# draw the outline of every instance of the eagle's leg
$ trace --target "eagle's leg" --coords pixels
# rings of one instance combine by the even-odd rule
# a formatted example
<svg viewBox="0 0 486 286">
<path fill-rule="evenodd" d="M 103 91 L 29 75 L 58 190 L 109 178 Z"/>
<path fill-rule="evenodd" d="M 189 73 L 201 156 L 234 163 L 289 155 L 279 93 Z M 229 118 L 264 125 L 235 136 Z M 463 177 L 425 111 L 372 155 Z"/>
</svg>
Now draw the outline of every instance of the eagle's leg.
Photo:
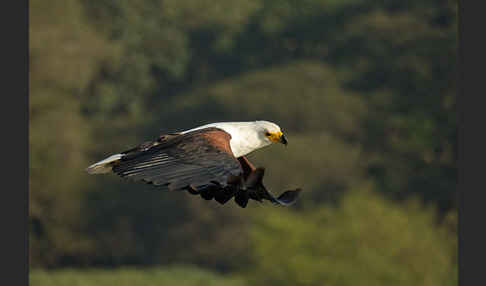
<svg viewBox="0 0 486 286">
<path fill-rule="evenodd" d="M 243 179 L 246 180 L 250 174 L 256 170 L 256 169 L 252 163 L 244 156 L 242 156 L 237 158 L 243 170 Z"/>
</svg>

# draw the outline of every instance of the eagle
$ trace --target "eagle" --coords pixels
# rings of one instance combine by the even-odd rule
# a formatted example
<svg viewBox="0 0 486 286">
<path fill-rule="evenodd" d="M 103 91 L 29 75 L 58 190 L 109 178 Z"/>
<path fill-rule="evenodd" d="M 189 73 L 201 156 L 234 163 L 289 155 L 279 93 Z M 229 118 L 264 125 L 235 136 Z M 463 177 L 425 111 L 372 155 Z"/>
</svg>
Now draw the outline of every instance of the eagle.
<svg viewBox="0 0 486 286">
<path fill-rule="evenodd" d="M 198 195 L 206 200 L 214 200 L 221 204 L 226 204 L 232 197 L 239 207 L 245 208 L 250 199 L 260 202 L 267 200 L 278 205 L 289 206 L 296 201 L 301 189 L 287 190 L 277 197 L 268 192 L 263 183 L 265 168 L 261 167 L 256 168 L 248 159 L 246 155 L 256 150 L 274 143 L 281 143 L 287 146 L 287 139 L 278 125 L 268 121 L 259 120 L 244 122 L 220 122 L 208 124 L 184 131 L 173 133 L 163 134 L 155 140 L 142 143 L 131 149 L 108 157 L 87 167 L 86 171 L 90 174 L 102 174 L 112 172 L 124 178 L 143 182 L 171 190 L 186 191 L 193 195 Z"/>
</svg>

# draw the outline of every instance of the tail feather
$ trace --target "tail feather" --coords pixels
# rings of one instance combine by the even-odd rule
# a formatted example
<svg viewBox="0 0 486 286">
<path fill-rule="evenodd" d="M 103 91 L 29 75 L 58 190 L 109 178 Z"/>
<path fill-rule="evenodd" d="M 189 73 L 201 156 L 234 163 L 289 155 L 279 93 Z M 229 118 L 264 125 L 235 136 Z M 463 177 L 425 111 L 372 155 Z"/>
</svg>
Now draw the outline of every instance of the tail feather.
<svg viewBox="0 0 486 286">
<path fill-rule="evenodd" d="M 91 165 L 85 169 L 89 174 L 102 174 L 111 172 L 112 170 L 113 165 L 121 159 L 123 155 L 121 154 L 115 154 L 103 160 L 98 162 Z"/>
</svg>

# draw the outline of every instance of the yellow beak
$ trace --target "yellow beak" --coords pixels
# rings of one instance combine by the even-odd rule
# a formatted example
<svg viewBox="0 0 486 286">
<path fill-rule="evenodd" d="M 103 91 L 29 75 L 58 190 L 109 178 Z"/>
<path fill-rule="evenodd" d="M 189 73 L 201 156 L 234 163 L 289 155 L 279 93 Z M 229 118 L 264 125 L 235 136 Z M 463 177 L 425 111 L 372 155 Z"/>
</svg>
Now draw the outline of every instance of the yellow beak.
<svg viewBox="0 0 486 286">
<path fill-rule="evenodd" d="M 273 142 L 277 143 L 281 143 L 285 145 L 287 145 L 288 142 L 286 138 L 282 132 L 280 131 L 276 131 L 278 132 L 269 132 L 268 138 Z"/>
</svg>

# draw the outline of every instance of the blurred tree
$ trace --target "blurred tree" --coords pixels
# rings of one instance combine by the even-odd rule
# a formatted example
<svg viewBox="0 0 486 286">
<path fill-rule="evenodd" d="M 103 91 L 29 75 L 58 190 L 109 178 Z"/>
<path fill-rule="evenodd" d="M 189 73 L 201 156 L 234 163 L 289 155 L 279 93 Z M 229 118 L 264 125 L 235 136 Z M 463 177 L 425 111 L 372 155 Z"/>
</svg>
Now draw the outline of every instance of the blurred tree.
<svg viewBox="0 0 486 286">
<path fill-rule="evenodd" d="M 445 226 L 436 226 L 435 210 L 431 208 L 424 208 L 415 200 L 408 201 L 405 205 L 398 205 L 367 189 L 360 189 L 346 194 L 338 207 L 324 207 L 313 208 L 298 213 L 288 209 L 272 210 L 262 208 L 254 218 L 251 233 L 253 258 L 248 266 L 248 276 L 252 285 L 414 285 L 457 285 L 456 240 Z"/>
<path fill-rule="evenodd" d="M 220 286 L 240 286 L 247 285 L 242 277 L 225 276 L 199 269 L 193 266 L 185 265 L 156 268 L 141 269 L 124 267 L 115 270 L 107 269 L 89 269 L 85 270 L 75 269 L 67 269 L 51 271 L 37 270 L 32 271 L 29 277 L 30 285 L 44 286 L 61 285 L 81 285 L 85 286 L 108 285 L 128 286 L 137 285 L 142 285 L 147 286 L 160 285 L 198 286 L 203 285 Z"/>
<path fill-rule="evenodd" d="M 365 123 L 368 136 L 362 140 L 365 150 L 372 154 L 368 172 L 370 176 L 380 183 L 380 190 L 397 198 L 405 198 L 411 195 L 419 195 L 427 202 L 432 201 L 438 203 L 440 210 L 446 211 L 456 206 L 457 158 L 457 116 L 455 112 L 457 31 L 457 1 L 434 1 L 425 3 L 413 1 L 405 6 L 400 5 L 381 8 L 360 16 L 346 27 L 345 32 L 349 37 L 348 42 L 341 45 L 341 52 L 360 46 L 359 52 L 347 55 L 345 62 L 356 68 L 356 72 L 350 76 L 347 85 L 369 97 L 368 101 L 372 110 Z M 333 54 L 332 58 L 339 62 L 339 54 Z"/>
<path fill-rule="evenodd" d="M 272 192 L 302 186 L 306 192 L 295 207 L 303 211 L 299 221 L 313 220 L 315 211 L 327 207 L 328 202 L 338 203 L 347 190 L 358 188 L 366 181 L 373 181 L 376 191 L 398 202 L 414 196 L 437 207 L 444 221 L 456 214 L 456 191 L 457 123 L 455 111 L 455 79 L 457 35 L 457 1 L 397 1 L 327 0 L 177 1 L 173 0 L 105 1 L 81 0 L 44 2 L 30 1 L 30 104 L 29 108 L 30 148 L 30 253 L 33 266 L 100 265 L 191 263 L 229 271 L 247 263 L 249 258 L 248 213 L 264 218 L 277 210 L 266 203 L 264 213 L 256 203 L 243 210 L 231 204 L 222 207 L 181 193 L 162 193 L 149 186 L 125 182 L 114 176 L 90 177 L 83 170 L 90 163 L 164 133 L 212 121 L 265 119 L 278 122 L 289 136 L 290 146 L 284 151 L 276 146 L 249 156 L 257 165 L 268 167 L 265 182 Z M 419 281 L 421 276 L 410 271 L 405 281 Z M 445 240 L 453 240 L 455 231 L 452 222 L 451 233 L 444 234 Z M 362 196 L 363 204 L 373 203 L 375 193 L 369 199 Z M 393 253 L 394 245 L 390 242 L 383 251 Z M 400 206 L 386 202 L 391 211 Z M 312 236 L 301 236 L 302 241 L 311 241 Z M 367 230 L 362 235 L 374 235 Z"/>
<path fill-rule="evenodd" d="M 30 201 L 29 218 L 30 229 L 29 236 L 31 265 L 57 265 L 69 261 L 66 257 L 79 256 L 91 249 L 89 234 L 83 233 L 81 223 L 83 215 L 80 211 L 81 189 L 83 182 L 79 170 L 83 170 L 88 162 L 87 151 L 91 138 L 91 127 L 80 114 L 80 97 L 100 67 L 100 61 L 112 58 L 113 47 L 92 29 L 87 29 L 78 1 L 53 1 L 48 5 L 41 1 L 31 1 L 30 6 L 29 57 L 30 55 L 29 78 L 30 95 L 29 102 L 29 174 Z"/>
</svg>

